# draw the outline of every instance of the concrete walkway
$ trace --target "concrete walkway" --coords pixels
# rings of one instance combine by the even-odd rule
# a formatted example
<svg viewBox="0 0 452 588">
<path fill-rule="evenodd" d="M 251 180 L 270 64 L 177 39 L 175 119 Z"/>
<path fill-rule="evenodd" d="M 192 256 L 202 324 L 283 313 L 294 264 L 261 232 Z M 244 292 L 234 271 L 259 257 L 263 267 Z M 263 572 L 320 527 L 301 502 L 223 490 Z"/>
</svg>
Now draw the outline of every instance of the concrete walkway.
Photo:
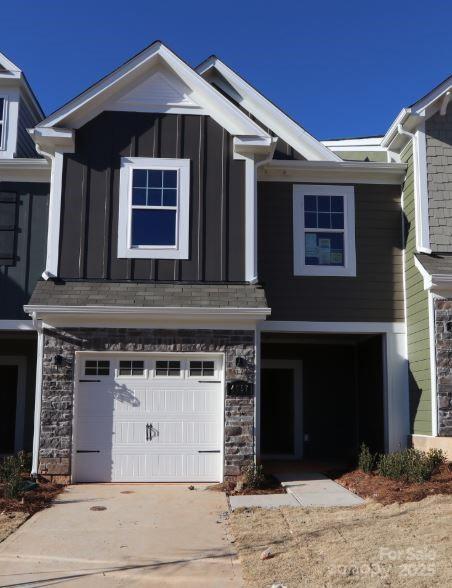
<svg viewBox="0 0 452 588">
<path fill-rule="evenodd" d="M 323 474 L 314 472 L 300 472 L 295 474 L 289 473 L 278 473 L 274 475 L 280 480 L 281 484 L 299 503 L 302 507 L 329 507 L 352 506 L 362 504 L 366 501 L 335 482 Z"/>
<path fill-rule="evenodd" d="M 235 552 L 226 535 L 227 530 L 224 518 L 227 504 L 224 494 L 197 487 L 192 492 L 184 485 L 76 485 L 68 488 L 52 507 L 36 514 L 0 545 L 0 587 L 75 586 L 91 587 L 174 586 L 240 587 L 242 583 L 239 564 Z"/>
<path fill-rule="evenodd" d="M 313 472 L 296 472 L 286 473 L 280 472 L 274 474 L 288 494 L 272 494 L 233 496 L 229 498 L 231 509 L 260 507 L 265 508 L 278 508 L 282 506 L 315 507 L 337 507 L 354 506 L 365 503 L 363 499 L 349 491 L 329 478 L 322 474 Z"/>
</svg>

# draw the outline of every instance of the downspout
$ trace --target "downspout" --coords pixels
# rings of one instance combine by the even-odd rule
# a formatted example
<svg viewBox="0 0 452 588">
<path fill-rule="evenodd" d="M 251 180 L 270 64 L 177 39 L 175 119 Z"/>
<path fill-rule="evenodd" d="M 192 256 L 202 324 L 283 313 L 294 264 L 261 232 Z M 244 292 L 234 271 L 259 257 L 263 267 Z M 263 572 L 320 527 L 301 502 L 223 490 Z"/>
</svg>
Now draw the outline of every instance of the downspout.
<svg viewBox="0 0 452 588">
<path fill-rule="evenodd" d="M 50 153 L 45 151 L 35 141 L 35 146 L 36 152 L 44 158 L 48 160 L 51 168 L 50 183 L 50 195 L 51 197 L 52 189 L 54 172 L 55 166 L 54 164 L 55 160 L 55 156 Z M 46 281 L 56 276 L 48 269 L 47 265 L 48 253 L 47 253 L 46 258 L 46 269 L 42 273 L 42 278 Z M 48 250 L 50 245 L 49 240 L 49 226 L 48 230 L 47 241 L 47 252 Z M 50 201 L 49 203 L 49 214 L 50 212 Z M 48 220 L 50 221 L 50 216 Z"/>
<path fill-rule="evenodd" d="M 43 338 L 42 323 L 37 317 L 36 312 L 32 312 L 32 319 L 33 325 L 37 333 L 37 352 L 35 386 L 34 426 L 33 439 L 32 468 L 31 475 L 36 478 L 38 476 L 41 423 L 42 389 L 42 373 L 43 351 Z"/>
</svg>

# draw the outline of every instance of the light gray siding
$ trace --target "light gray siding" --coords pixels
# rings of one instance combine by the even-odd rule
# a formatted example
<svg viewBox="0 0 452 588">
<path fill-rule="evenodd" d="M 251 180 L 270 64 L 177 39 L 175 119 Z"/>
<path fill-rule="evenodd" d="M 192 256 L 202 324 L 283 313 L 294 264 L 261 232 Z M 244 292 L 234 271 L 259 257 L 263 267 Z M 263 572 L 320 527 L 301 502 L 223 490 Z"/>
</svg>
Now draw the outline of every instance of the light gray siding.
<svg viewBox="0 0 452 588">
<path fill-rule="evenodd" d="M 34 143 L 27 130 L 35 126 L 37 122 L 36 118 L 32 116 L 31 112 L 22 97 L 19 104 L 19 107 L 17 141 L 16 156 L 19 158 L 35 158 L 39 157 L 35 149 Z"/>
<path fill-rule="evenodd" d="M 432 251 L 437 252 L 452 252 L 452 104 L 449 104 L 446 115 L 442 116 L 438 113 L 426 121 L 427 166 L 428 182 L 430 238 Z"/>
</svg>

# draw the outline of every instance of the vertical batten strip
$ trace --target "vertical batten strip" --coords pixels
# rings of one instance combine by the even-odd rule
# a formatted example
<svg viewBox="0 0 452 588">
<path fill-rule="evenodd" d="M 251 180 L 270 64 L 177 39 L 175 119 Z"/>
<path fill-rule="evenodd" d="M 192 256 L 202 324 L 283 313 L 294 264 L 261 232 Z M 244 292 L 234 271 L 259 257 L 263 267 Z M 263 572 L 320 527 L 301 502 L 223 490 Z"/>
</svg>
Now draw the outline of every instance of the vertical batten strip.
<svg viewBox="0 0 452 588">
<path fill-rule="evenodd" d="M 83 164 L 82 168 L 81 189 L 80 223 L 79 251 L 78 262 L 78 278 L 84 278 L 85 260 L 84 258 L 85 254 L 86 232 L 87 200 L 87 174 L 88 166 Z"/>
</svg>

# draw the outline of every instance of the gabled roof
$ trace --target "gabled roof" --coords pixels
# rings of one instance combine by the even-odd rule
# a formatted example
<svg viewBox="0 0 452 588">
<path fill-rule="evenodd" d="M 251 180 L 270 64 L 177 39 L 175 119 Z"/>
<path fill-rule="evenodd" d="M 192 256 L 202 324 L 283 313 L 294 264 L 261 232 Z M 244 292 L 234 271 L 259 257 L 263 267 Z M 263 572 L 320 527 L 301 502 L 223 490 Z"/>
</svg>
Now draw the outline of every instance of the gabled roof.
<svg viewBox="0 0 452 588">
<path fill-rule="evenodd" d="M 410 106 L 402 109 L 387 131 L 382 141 L 382 145 L 393 150 L 399 150 L 405 145 L 408 140 L 407 136 L 400 132 L 400 130 L 406 130 L 411 133 L 427 118 L 429 118 L 439 111 L 443 116 L 446 112 L 448 104 L 452 101 L 452 76 L 451 75 Z"/>
<path fill-rule="evenodd" d="M 43 111 L 22 70 L 15 64 L 7 58 L 4 54 L 0 52 L 0 84 L 3 82 L 9 83 L 12 81 L 22 87 L 29 101 L 31 108 L 34 109 L 37 119 L 41 119 L 45 116 Z"/>
<path fill-rule="evenodd" d="M 225 64 L 217 56 L 212 55 L 199 65 L 196 70 L 201 76 L 207 76 L 214 70 L 219 73 L 226 83 L 222 84 L 220 79 L 215 81 L 221 85 L 221 89 L 227 93 L 232 99 L 237 101 L 241 106 L 288 144 L 307 159 L 317 161 L 341 161 L 340 157 L 336 155 L 311 135 L 273 103 L 266 98 L 243 78 Z"/>
<path fill-rule="evenodd" d="M 160 41 L 156 41 L 143 50 L 64 105 L 49 116 L 38 125 L 37 129 L 56 127 L 78 128 L 101 112 L 110 101 L 123 94 L 129 88 L 143 83 L 149 73 L 153 73 L 159 68 L 169 68 L 172 74 L 176 75 L 191 92 L 190 97 L 231 134 L 237 136 L 255 137 L 266 142 L 271 143 L 270 135 L 242 112 L 225 97 L 215 89 L 172 51 Z"/>
</svg>

